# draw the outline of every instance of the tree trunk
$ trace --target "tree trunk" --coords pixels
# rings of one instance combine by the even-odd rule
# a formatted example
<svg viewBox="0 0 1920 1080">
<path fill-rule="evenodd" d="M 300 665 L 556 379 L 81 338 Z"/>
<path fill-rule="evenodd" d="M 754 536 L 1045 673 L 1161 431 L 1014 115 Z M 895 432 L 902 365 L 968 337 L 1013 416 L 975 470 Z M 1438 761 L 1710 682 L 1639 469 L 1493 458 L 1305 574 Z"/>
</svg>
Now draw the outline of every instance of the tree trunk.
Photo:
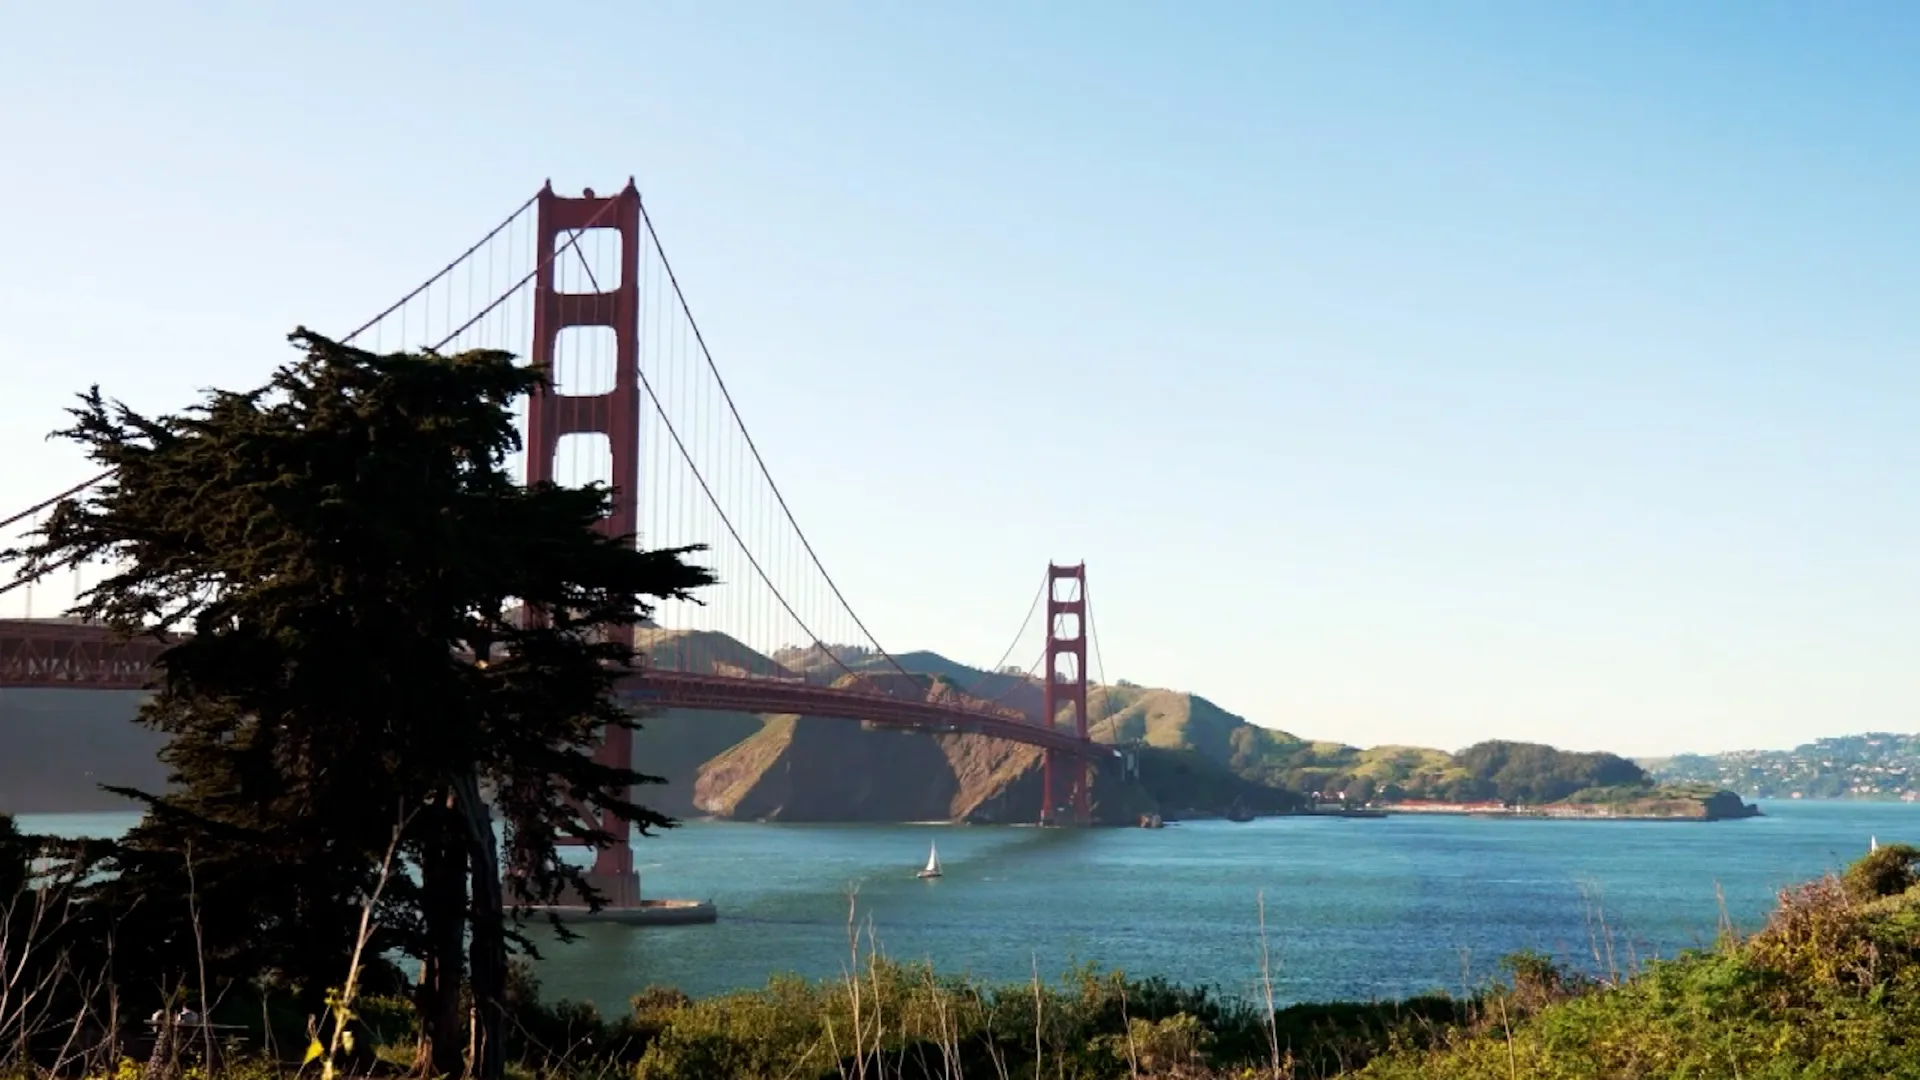
<svg viewBox="0 0 1920 1080">
<path fill-rule="evenodd" d="M 474 1007 L 474 1056 L 471 1069 L 476 1080 L 499 1080 L 504 1074 L 504 1009 L 507 975 L 507 952 L 505 932 L 505 910 L 498 850 L 489 807 L 480 792 L 477 776 L 470 773 L 457 780 L 455 790 L 465 820 L 472 891 L 472 928 L 469 959 Z"/>
<path fill-rule="evenodd" d="M 426 938 L 424 965 L 416 999 L 422 1034 L 415 1062 L 416 1072 L 441 1078 L 461 1077 L 465 1071 L 460 1004 L 467 891 L 464 827 L 449 808 L 436 807 L 422 815 L 422 905 Z"/>
</svg>

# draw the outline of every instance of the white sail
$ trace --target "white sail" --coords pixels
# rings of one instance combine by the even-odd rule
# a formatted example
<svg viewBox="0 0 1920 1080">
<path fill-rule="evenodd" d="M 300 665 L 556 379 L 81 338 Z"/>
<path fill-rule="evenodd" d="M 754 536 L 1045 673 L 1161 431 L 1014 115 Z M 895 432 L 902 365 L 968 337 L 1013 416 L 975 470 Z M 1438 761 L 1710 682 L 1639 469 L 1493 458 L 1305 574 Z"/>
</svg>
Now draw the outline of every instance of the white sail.
<svg viewBox="0 0 1920 1080">
<path fill-rule="evenodd" d="M 937 852 L 937 844 L 930 847 L 930 853 L 928 861 L 923 871 L 924 874 L 931 875 L 937 875 L 941 873 L 941 866 Z"/>
<path fill-rule="evenodd" d="M 1870 852 L 1877 851 L 1878 847 L 1877 842 L 1877 836 L 1870 836 Z"/>
</svg>

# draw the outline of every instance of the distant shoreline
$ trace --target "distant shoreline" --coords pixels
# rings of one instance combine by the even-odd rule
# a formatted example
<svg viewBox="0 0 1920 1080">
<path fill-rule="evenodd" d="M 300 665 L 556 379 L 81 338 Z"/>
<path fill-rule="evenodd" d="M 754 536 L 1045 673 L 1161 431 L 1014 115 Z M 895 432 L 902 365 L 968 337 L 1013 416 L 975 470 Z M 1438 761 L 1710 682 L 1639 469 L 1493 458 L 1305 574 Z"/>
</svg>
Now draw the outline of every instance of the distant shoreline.
<svg viewBox="0 0 1920 1080">
<path fill-rule="evenodd" d="M 1389 816 L 1467 817 L 1491 819 L 1556 821 L 1671 822 L 1702 822 L 1732 820 L 1766 816 L 1756 808 L 1754 813 L 1736 815 L 1642 814 L 1617 814 L 1574 812 L 1551 812 L 1523 810 L 1501 812 L 1479 811 L 1446 812 L 1440 811 L 1403 811 L 1387 808 L 1384 813 Z"/>
<path fill-rule="evenodd" d="M 1618 809 L 1605 804 L 1587 803 L 1524 807 L 1482 803 L 1457 803 L 1423 802 L 1385 804 L 1380 808 L 1388 814 L 1414 816 L 1423 815 L 1509 819 L 1598 821 L 1721 821 L 1764 816 L 1759 806 L 1729 792 L 1723 792 L 1707 798 L 1650 800 L 1672 808 L 1668 812 L 1628 806 Z"/>
</svg>

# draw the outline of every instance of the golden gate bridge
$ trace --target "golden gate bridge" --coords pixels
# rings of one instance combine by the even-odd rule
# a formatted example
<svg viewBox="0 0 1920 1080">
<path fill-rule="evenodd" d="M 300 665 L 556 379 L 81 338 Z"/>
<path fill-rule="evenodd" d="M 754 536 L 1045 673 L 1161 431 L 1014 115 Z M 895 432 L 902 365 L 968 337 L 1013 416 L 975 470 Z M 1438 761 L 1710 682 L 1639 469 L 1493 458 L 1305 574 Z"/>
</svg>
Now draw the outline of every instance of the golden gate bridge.
<svg viewBox="0 0 1920 1080">
<path fill-rule="evenodd" d="M 830 575 L 767 466 L 706 344 L 638 190 L 631 179 L 617 195 L 561 197 L 548 184 L 443 268 L 343 339 L 370 351 L 501 349 L 549 370 L 550 389 L 521 403 L 526 439 L 516 470 L 526 483 L 604 484 L 613 490 L 613 510 L 599 528 L 652 549 L 704 543 L 703 559 L 721 581 L 695 601 L 665 601 L 635 634 L 641 663 L 620 687 L 635 707 L 830 717 L 928 733 L 971 733 L 1042 750 L 1041 824 L 1088 823 L 1092 764 L 1118 753 L 1089 739 L 1087 660 L 1092 627 L 1084 565 L 1049 565 L 1021 633 L 1045 600 L 1044 645 L 1026 676 L 994 696 L 910 671 L 884 649 Z M 50 590 L 45 577 L 1 579 L 0 635 L 0 689 L 128 690 L 145 688 L 165 640 L 57 618 L 33 618 L 34 589 Z M 638 901 L 627 827 L 609 820 L 616 844 L 598 853 L 593 873 L 615 907 Z M 0 516 L 0 551 L 25 539 L 62 500 L 80 496 L 105 475 Z M 631 731 L 608 730 L 599 754 L 610 763 L 631 760 Z M 72 590 L 82 591 L 87 567 L 73 566 Z"/>
</svg>

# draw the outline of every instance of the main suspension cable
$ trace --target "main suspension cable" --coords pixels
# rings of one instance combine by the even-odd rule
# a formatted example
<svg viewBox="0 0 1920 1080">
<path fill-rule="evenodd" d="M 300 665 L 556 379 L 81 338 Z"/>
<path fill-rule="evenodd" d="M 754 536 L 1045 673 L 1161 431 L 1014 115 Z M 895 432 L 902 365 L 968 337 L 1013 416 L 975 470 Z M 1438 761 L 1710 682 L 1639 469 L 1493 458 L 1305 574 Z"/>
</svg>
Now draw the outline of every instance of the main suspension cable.
<svg viewBox="0 0 1920 1080">
<path fill-rule="evenodd" d="M 838 602 L 876 651 L 901 675 L 911 676 L 891 654 L 886 651 L 847 601 L 802 530 L 743 421 L 679 284 L 642 199 L 640 207 L 641 218 L 688 326 L 694 334 L 697 345 L 755 462 L 770 488 L 779 506 L 813 564 Z"/>
<path fill-rule="evenodd" d="M 1101 695 L 1106 714 L 1102 719 L 1110 717 L 1112 713 L 1113 698 L 1111 686 L 1107 681 L 1090 595 L 1090 590 L 1083 576 L 1081 583 L 1082 596 L 1087 613 L 1088 635 L 1093 651 L 1101 689 Z"/>
<path fill-rule="evenodd" d="M 102 482 L 112 475 L 112 470 L 107 470 L 54 496 L 0 521 L 0 529 L 7 528 Z"/>
<path fill-rule="evenodd" d="M 654 393 L 643 369 L 638 374 L 642 387 L 652 402 L 664 428 L 687 464 L 689 471 L 742 553 L 763 582 L 804 633 L 849 675 L 858 675 L 819 640 L 818 636 L 795 610 L 771 579 L 752 552 L 745 545 L 742 538 L 692 457 L 672 421 Z"/>
<path fill-rule="evenodd" d="M 1046 660 L 1046 653 L 1044 645 L 1040 654 L 1019 677 L 1013 679 L 1001 693 L 986 701 L 988 707 L 999 704 L 1009 697 L 1016 691 L 1026 686 L 1030 680 L 1038 681 L 1039 673 Z"/>
<path fill-rule="evenodd" d="M 1013 639 L 1000 657 L 990 669 L 982 674 L 966 692 L 971 695 L 994 675 L 1001 671 L 1025 634 L 1045 594 L 1048 582 L 1047 576 L 1043 575 L 1038 589 L 1020 626 Z"/>
<path fill-rule="evenodd" d="M 349 344 L 440 281 L 524 214 L 539 199 L 537 192 L 456 258 L 393 304 L 342 338 L 342 344 Z M 109 479 L 115 472 L 110 468 L 54 496 L 0 521 L 0 529 L 7 528 L 67 499 L 86 491 Z M 81 561 L 76 556 L 44 569 L 30 578 L 22 577 L 0 585 L 0 596 Z M 506 292 L 483 312 L 483 316 L 496 308 L 526 284 L 528 276 Z M 477 316 L 447 339 L 451 340 L 477 321 Z M 436 350 L 447 343 L 443 340 Z"/>
<path fill-rule="evenodd" d="M 458 266 L 516 220 L 539 199 L 537 191 L 533 196 L 455 259 L 392 305 L 357 328 L 342 339 L 342 343 L 350 343 L 362 333 L 378 324 L 453 271 Z"/>
<path fill-rule="evenodd" d="M 459 327 L 431 347 L 431 351 L 438 351 L 495 310 L 537 277 L 541 270 L 552 264 L 560 255 L 574 249 L 583 235 L 597 226 L 600 221 L 613 207 L 617 200 L 610 199 L 602 207 L 582 228 L 574 231 L 567 244 L 557 251 L 551 253 L 538 263 L 536 267 L 479 312 L 475 314 Z"/>
</svg>

